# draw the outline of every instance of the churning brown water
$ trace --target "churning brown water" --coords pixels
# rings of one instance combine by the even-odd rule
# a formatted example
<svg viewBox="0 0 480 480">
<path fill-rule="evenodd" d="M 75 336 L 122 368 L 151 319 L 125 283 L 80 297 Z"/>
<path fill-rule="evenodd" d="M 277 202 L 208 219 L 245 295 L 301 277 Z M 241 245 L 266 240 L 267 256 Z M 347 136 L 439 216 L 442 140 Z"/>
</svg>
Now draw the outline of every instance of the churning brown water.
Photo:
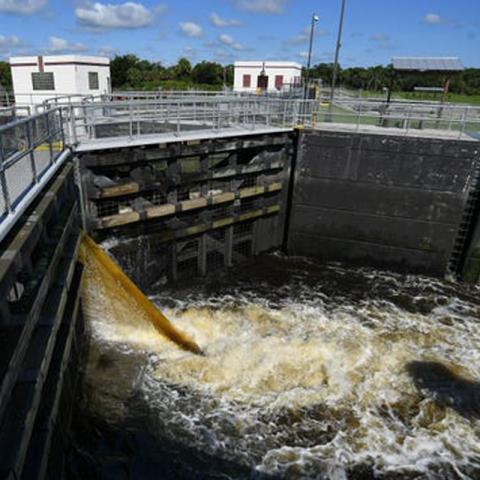
<svg viewBox="0 0 480 480">
<path fill-rule="evenodd" d="M 87 311 L 91 342 L 83 385 L 83 400 L 74 417 L 73 446 L 69 461 L 71 478 L 328 478 L 335 479 L 358 478 L 480 478 L 480 289 L 416 276 L 405 276 L 372 270 L 320 265 L 303 259 L 288 259 L 278 255 L 269 255 L 225 273 L 179 288 L 153 287 L 155 301 L 176 326 L 193 338 L 207 354 L 202 357 L 180 350 L 129 309 L 107 307 L 116 295 L 97 278 L 89 276 Z"/>
</svg>

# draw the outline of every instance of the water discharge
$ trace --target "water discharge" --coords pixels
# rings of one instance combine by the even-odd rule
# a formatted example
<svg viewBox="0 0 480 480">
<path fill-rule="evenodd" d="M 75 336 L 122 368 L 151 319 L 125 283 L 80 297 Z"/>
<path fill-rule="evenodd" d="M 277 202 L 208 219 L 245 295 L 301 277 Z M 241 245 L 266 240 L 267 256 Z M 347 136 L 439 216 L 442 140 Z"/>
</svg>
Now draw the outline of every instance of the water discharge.
<svg viewBox="0 0 480 480">
<path fill-rule="evenodd" d="M 478 478 L 480 474 L 480 309 L 479 290 L 417 276 L 403 276 L 370 270 L 318 265 L 303 259 L 286 259 L 279 255 L 269 255 L 236 269 L 181 288 L 164 288 L 152 298 L 180 330 L 186 332 L 206 352 L 204 358 L 178 349 L 145 322 L 138 322 L 135 311 L 121 313 L 104 309 L 109 292 L 96 288 L 86 308 L 91 335 L 91 348 L 85 376 L 85 400 L 77 418 L 95 424 L 97 435 L 77 426 L 77 451 L 71 465 L 86 465 L 86 458 L 102 452 L 108 460 L 94 467 L 108 478 L 121 467 L 129 478 L 432 478 Z"/>
</svg>

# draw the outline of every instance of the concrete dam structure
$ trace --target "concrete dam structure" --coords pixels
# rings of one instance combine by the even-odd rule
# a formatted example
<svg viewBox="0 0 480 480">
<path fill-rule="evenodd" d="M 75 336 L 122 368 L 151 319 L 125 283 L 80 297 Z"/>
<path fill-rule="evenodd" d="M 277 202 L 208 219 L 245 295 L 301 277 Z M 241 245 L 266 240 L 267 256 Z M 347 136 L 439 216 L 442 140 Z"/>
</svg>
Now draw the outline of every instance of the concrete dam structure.
<svg viewBox="0 0 480 480">
<path fill-rule="evenodd" d="M 95 403 L 103 394 L 94 393 L 99 377 L 108 387 L 125 357 L 164 354 L 165 369 L 155 362 L 139 370 L 130 365 L 118 378 L 128 378 L 128 389 L 114 396 L 139 401 L 131 389 L 152 369 L 173 412 L 181 390 L 170 390 L 172 384 L 192 389 L 200 412 L 210 419 L 206 397 L 225 393 L 227 399 L 250 405 L 257 392 L 268 418 L 256 427 L 270 440 L 267 397 L 273 392 L 284 400 L 285 383 L 280 386 L 257 369 L 264 348 L 284 357 L 297 357 L 304 370 L 321 361 L 326 365 L 336 349 L 315 333 L 315 322 L 303 325 L 309 334 L 268 344 L 277 335 L 294 335 L 298 327 L 285 317 L 285 330 L 274 322 L 286 304 L 272 296 L 288 290 L 289 303 L 297 297 L 285 286 L 272 287 L 284 276 L 297 285 L 298 296 L 313 306 L 322 304 L 333 285 L 355 301 L 353 283 L 345 291 L 340 276 L 388 285 L 390 273 L 361 274 L 371 267 L 391 272 L 399 285 L 414 274 L 427 275 L 418 282 L 429 286 L 429 277 L 458 279 L 437 289 L 451 293 L 457 284 L 461 301 L 469 302 L 468 284 L 477 285 L 480 277 L 480 143 L 471 132 L 477 124 L 458 120 L 456 112 L 442 124 L 434 111 L 419 119 L 403 118 L 397 111 L 385 122 L 385 110 L 379 111 L 373 126 L 371 111 L 362 125 L 358 111 L 332 120 L 316 101 L 218 97 L 206 98 L 105 100 L 50 106 L 35 116 L 17 119 L 0 127 L 1 154 L 0 247 L 1 382 L 0 397 L 0 472 L 4 478 L 86 478 L 94 474 L 114 475 L 116 471 L 88 471 L 79 438 L 116 456 L 112 446 L 97 446 L 79 420 L 80 397 Z M 167 291 L 177 306 L 166 313 L 205 349 L 207 360 L 195 361 L 161 339 L 153 348 L 152 331 L 136 324 L 127 310 L 120 326 L 101 304 L 108 302 L 100 286 L 81 289 L 84 266 L 78 261 L 83 229 L 91 235 L 154 302 L 168 309 L 169 302 L 156 299 Z M 267 478 L 285 475 L 280 457 L 272 464 L 260 445 L 243 464 L 232 451 L 226 457 L 212 455 L 211 465 L 242 479 L 252 464 Z M 248 349 L 229 343 L 239 360 L 258 359 L 251 367 L 252 377 L 261 376 L 258 393 L 237 370 L 221 371 L 233 362 L 222 349 L 227 340 L 220 335 L 216 302 L 220 302 L 231 341 L 243 338 Z M 160 455 L 172 476 L 193 474 L 168 459 L 168 448 L 175 452 L 187 432 L 179 430 Z M 202 300 L 198 290 L 181 290 L 202 277 L 216 295 Z M 239 305 L 217 293 L 216 275 L 241 299 Z M 320 385 L 328 385 L 327 366 L 319 366 L 319 379 L 312 372 L 300 387 L 308 390 L 315 376 Z M 330 279 L 318 293 L 305 273 L 309 269 Z M 184 457 L 196 460 L 206 479 L 215 472 L 188 448 Z M 339 352 L 354 363 L 362 357 L 338 340 Z M 316 403 L 303 404 L 309 396 L 302 390 L 302 412 L 309 412 L 327 398 L 312 396 Z M 291 378 L 303 378 L 301 371 L 292 365 L 276 378 Z M 294 303 L 288 306 L 290 318 L 303 318 L 306 312 Z M 122 402 L 111 425 L 101 424 L 106 436 L 127 406 Z M 132 464 L 127 468 L 133 478 L 151 478 Z M 282 422 L 295 432 L 294 416 L 283 411 Z M 311 446 L 299 432 L 293 444 L 303 449 Z M 401 315 L 399 328 L 406 331 L 414 319 Z M 350 330 L 368 345 L 373 339 L 363 331 Z M 208 396 L 200 396 L 196 387 L 209 381 Z M 211 443 L 204 425 L 194 435 Z M 360 452 L 352 464 L 371 465 Z M 131 346 L 113 353 L 110 342 Z M 417 346 L 402 338 L 405 348 L 418 353 Z M 437 318 L 433 313 L 427 326 L 434 332 Z M 251 414 L 233 411 L 240 423 Z M 338 333 L 322 321 L 330 336 Z M 316 468 L 327 468 L 327 455 Z M 189 298 L 197 310 L 190 313 Z M 349 407 L 341 404 L 346 419 Z"/>
</svg>

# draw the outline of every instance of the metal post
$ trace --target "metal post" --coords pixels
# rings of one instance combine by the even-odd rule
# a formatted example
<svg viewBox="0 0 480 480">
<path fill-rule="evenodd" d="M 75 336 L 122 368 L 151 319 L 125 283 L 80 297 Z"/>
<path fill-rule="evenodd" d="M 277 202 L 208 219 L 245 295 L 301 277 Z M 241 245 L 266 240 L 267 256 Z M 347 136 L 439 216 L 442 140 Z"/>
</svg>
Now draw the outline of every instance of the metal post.
<svg viewBox="0 0 480 480">
<path fill-rule="evenodd" d="M 2 189 L 6 210 L 9 214 L 12 210 L 12 207 L 9 196 L 7 183 L 4 163 L 5 159 L 3 154 L 4 154 L 2 143 L 2 135 L 0 135 L 0 182 Z"/>
<path fill-rule="evenodd" d="M 252 126 L 252 130 L 255 130 L 256 114 L 256 110 L 257 102 L 254 101 L 253 104 L 253 113 Z"/>
<path fill-rule="evenodd" d="M 341 42 L 343 27 L 344 16 L 345 10 L 345 0 L 342 0 L 339 27 L 338 31 L 336 49 L 335 54 L 334 67 L 332 77 L 332 83 L 330 95 L 329 110 L 329 117 L 331 120 L 331 114 L 333 109 L 333 105 L 338 69 L 338 63 L 340 50 L 341 46 Z"/>
<path fill-rule="evenodd" d="M 410 126 L 410 122 L 412 114 L 413 106 L 412 104 L 409 109 L 406 121 L 406 131 L 405 135 L 408 135 L 409 130 Z"/>
<path fill-rule="evenodd" d="M 305 80 L 304 95 L 304 99 L 306 99 L 308 95 L 309 83 L 310 72 L 312 52 L 313 46 L 313 40 L 314 36 L 315 24 L 320 18 L 314 13 L 312 16 L 310 32 L 309 46 L 308 55 L 307 66 Z"/>
<path fill-rule="evenodd" d="M 467 117 L 468 117 L 469 108 L 471 107 L 467 106 L 465 109 L 464 114 L 463 112 L 462 120 L 459 131 L 459 137 L 458 137 L 460 140 L 465 130 Z"/>
<path fill-rule="evenodd" d="M 71 139 L 76 145 L 77 141 L 77 135 L 75 126 L 74 111 L 73 107 L 70 104 L 69 108 L 70 120 L 71 135 Z"/>
<path fill-rule="evenodd" d="M 232 261 L 233 255 L 232 256 L 233 248 L 233 226 L 230 226 L 226 228 L 225 237 L 225 245 L 224 260 L 225 266 L 230 267 L 231 267 L 233 263 Z"/>
<path fill-rule="evenodd" d="M 60 124 L 60 128 L 61 138 L 62 146 L 61 144 L 62 150 L 65 146 L 65 132 L 64 128 L 62 108 L 61 108 L 57 111 L 59 111 L 59 115 L 60 119 L 59 120 Z"/>
<path fill-rule="evenodd" d="M 49 148 L 50 158 L 50 164 L 53 164 L 53 148 L 51 140 L 52 139 L 51 128 L 51 124 L 49 116 L 49 111 L 47 111 L 45 115 L 46 119 L 47 131 L 47 135 Z"/>
<path fill-rule="evenodd" d="M 199 238 L 198 247 L 198 251 L 197 266 L 200 276 L 205 276 L 207 272 L 207 234 L 203 233 Z"/>
<path fill-rule="evenodd" d="M 31 125 L 31 121 L 27 121 L 25 124 L 27 140 L 27 147 L 30 151 L 29 154 L 30 158 L 31 168 L 34 183 L 38 183 L 38 178 L 36 170 L 35 159 L 32 147 L 32 138 Z M 48 123 L 47 125 L 47 133 L 48 131 Z"/>
<path fill-rule="evenodd" d="M 129 137 L 132 138 L 133 134 L 133 117 L 132 106 L 130 102 L 128 106 L 129 116 Z"/>
<path fill-rule="evenodd" d="M 180 133 L 180 110 L 179 112 L 180 107 L 180 103 L 178 101 L 177 103 L 176 120 L 177 124 L 176 125 L 176 132 L 178 136 Z"/>
</svg>

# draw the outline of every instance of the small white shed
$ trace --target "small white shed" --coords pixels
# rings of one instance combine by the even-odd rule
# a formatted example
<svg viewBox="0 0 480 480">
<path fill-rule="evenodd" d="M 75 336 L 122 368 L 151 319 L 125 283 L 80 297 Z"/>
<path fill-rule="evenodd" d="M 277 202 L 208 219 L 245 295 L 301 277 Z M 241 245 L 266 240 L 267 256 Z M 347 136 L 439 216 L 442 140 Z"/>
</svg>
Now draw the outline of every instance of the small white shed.
<svg viewBox="0 0 480 480">
<path fill-rule="evenodd" d="M 28 105 L 33 106 L 38 105 L 47 99 L 67 95 L 98 95 L 111 92 L 110 65 L 110 58 L 93 56 L 65 55 L 57 55 L 53 56 L 27 56 L 10 58 L 13 88 L 17 105 Z"/>
<path fill-rule="evenodd" d="M 258 89 L 266 90 L 270 92 L 283 90 L 292 86 L 297 86 L 301 84 L 302 67 L 299 63 L 287 61 L 237 61 L 234 65 L 234 90 L 240 92 L 254 92 Z"/>
</svg>

